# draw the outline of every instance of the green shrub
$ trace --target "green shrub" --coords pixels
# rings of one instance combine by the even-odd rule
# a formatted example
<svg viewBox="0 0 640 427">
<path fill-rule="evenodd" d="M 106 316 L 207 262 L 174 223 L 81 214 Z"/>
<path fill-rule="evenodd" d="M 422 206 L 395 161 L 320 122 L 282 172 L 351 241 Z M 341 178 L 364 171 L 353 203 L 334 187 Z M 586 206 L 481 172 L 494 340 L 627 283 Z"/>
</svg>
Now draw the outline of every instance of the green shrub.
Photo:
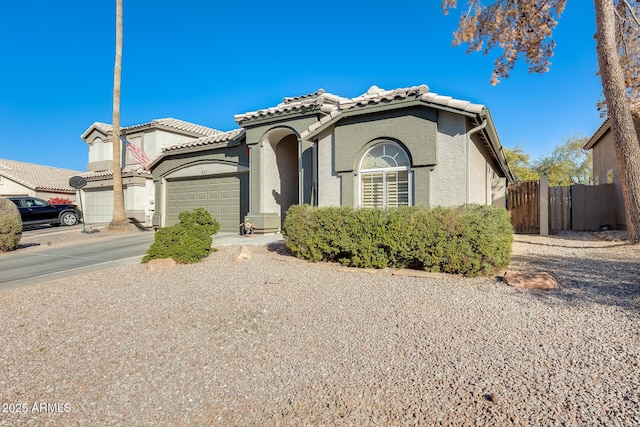
<svg viewBox="0 0 640 427">
<path fill-rule="evenodd" d="M 297 205 L 290 208 L 285 219 L 283 230 L 286 246 L 295 256 L 312 261 L 331 261 L 350 266 L 368 268 L 410 268 L 472 276 L 487 275 L 508 265 L 513 241 L 513 234 L 508 214 L 504 209 L 492 206 L 468 205 L 452 208 L 437 207 L 431 210 L 421 207 L 407 207 L 384 210 L 380 209 L 312 208 L 306 205 Z"/>
<path fill-rule="evenodd" d="M 17 248 L 22 236 L 22 220 L 18 209 L 14 202 L 5 198 L 0 198 L 0 251 L 11 251 Z"/>
<path fill-rule="evenodd" d="M 212 217 L 210 213 L 202 208 L 197 208 L 192 211 L 185 211 L 179 214 L 179 222 L 172 226 L 161 228 L 156 233 L 154 241 L 141 262 L 145 263 L 153 259 L 171 258 L 178 263 L 195 263 L 200 261 L 210 253 L 215 250 L 212 246 L 212 235 L 216 234 L 220 228 L 218 221 Z"/>
</svg>

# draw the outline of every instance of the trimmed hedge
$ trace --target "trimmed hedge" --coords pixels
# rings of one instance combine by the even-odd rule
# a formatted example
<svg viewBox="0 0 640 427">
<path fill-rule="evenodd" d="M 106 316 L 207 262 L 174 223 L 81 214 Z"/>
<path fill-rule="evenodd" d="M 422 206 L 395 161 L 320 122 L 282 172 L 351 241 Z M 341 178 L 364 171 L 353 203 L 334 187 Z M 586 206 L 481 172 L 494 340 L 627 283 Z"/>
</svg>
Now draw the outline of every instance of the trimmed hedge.
<svg viewBox="0 0 640 427">
<path fill-rule="evenodd" d="M 200 261 L 210 253 L 216 250 L 212 245 L 212 236 L 219 231 L 220 225 L 217 220 L 213 218 L 209 212 L 202 208 L 197 208 L 192 211 L 185 211 L 179 214 L 179 222 L 172 226 L 161 228 L 156 232 L 154 241 L 141 262 L 146 263 L 153 259 L 171 258 L 178 263 L 195 263 Z"/>
<path fill-rule="evenodd" d="M 406 207 L 390 209 L 313 208 L 307 205 L 294 205 L 287 212 L 283 228 L 286 247 L 296 256 L 313 262 L 324 261 L 339 262 L 347 266 L 366 268 L 408 268 L 473 276 L 488 275 L 509 264 L 513 238 L 513 232 L 507 210 L 495 206 L 467 205 L 451 208 L 438 207 L 430 210 L 422 207 Z"/>
<path fill-rule="evenodd" d="M 21 215 L 15 203 L 7 198 L 0 198 L 0 251 L 12 251 L 17 248 L 23 232 Z"/>
</svg>

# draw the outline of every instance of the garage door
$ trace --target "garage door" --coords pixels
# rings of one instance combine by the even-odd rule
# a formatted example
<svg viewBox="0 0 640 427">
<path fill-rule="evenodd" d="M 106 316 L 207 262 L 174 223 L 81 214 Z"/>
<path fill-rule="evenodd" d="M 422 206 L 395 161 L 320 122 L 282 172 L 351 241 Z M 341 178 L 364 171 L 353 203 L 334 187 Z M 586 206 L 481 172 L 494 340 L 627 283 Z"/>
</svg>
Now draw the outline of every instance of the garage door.
<svg viewBox="0 0 640 427">
<path fill-rule="evenodd" d="M 240 201 L 240 175 L 233 176 L 213 177 L 185 180 L 167 181 L 167 225 L 174 225 L 178 220 L 178 214 L 186 210 L 192 210 L 198 207 L 202 207 L 209 211 L 213 217 L 217 219 L 221 226 L 221 231 L 238 231 L 241 222 Z"/>
<path fill-rule="evenodd" d="M 113 189 L 103 190 L 85 190 L 82 198 L 85 223 L 89 224 L 108 223 L 112 220 L 113 212 Z"/>
</svg>

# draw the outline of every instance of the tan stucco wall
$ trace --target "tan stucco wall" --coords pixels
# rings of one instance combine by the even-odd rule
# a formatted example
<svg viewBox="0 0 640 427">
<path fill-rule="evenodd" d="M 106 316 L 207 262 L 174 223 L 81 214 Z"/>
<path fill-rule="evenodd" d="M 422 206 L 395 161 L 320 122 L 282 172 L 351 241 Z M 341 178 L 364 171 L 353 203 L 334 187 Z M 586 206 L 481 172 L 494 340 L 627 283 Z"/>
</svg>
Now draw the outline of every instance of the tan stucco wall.
<svg viewBox="0 0 640 427">
<path fill-rule="evenodd" d="M 135 177 L 123 177 L 123 190 L 125 210 L 127 218 L 133 218 L 139 222 L 147 225 L 151 225 L 150 219 L 155 208 L 155 193 L 153 181 L 151 177 L 133 176 Z M 94 223 L 101 222 L 87 213 L 86 204 L 89 198 L 84 191 L 104 191 L 109 193 L 111 198 L 113 197 L 113 179 L 104 179 L 100 180 L 89 181 L 83 189 L 83 202 L 85 205 L 85 219 L 87 223 Z"/>
<path fill-rule="evenodd" d="M 29 188 L 4 176 L 0 176 L 0 197 L 17 196 L 28 196 L 40 198 L 44 200 L 48 200 L 51 198 L 66 198 L 75 201 L 75 193 L 42 191 L 36 191 Z"/>
<path fill-rule="evenodd" d="M 11 180 L 4 176 L 0 176 L 0 196 L 29 196 L 36 197 L 35 191 L 23 185 Z"/>
<path fill-rule="evenodd" d="M 152 179 L 146 179 L 142 185 L 129 185 L 124 188 L 124 197 L 126 214 L 128 218 L 134 218 L 139 222 L 144 223 L 150 227 L 155 207 L 155 191 L 153 181 Z"/>
<path fill-rule="evenodd" d="M 196 137 L 176 133 L 158 129 L 153 129 L 145 131 L 133 133 L 127 136 L 127 140 L 140 147 L 142 147 L 152 161 L 161 154 L 162 149 L 174 145 L 196 139 Z M 137 163 L 131 154 L 130 150 L 126 150 L 126 164 L 129 165 Z"/>
<path fill-rule="evenodd" d="M 620 176 L 612 134 L 609 130 L 603 137 L 593 148 L 593 168 L 594 182 L 601 184 L 608 184 L 608 171 L 612 169 L 613 183 L 615 184 L 616 224 L 616 228 L 622 229 L 626 229 L 626 218 Z"/>
<path fill-rule="evenodd" d="M 108 170 L 112 168 L 113 151 L 111 139 L 100 132 L 93 130 L 86 139 L 88 155 L 87 171 L 99 171 Z"/>
<path fill-rule="evenodd" d="M 151 129 L 149 130 L 142 130 L 125 135 L 128 141 L 137 146 L 142 147 L 152 161 L 161 154 L 163 148 L 196 139 L 196 136 L 191 136 L 158 129 Z M 110 138 L 105 136 L 95 130 L 87 137 L 88 151 L 88 158 L 87 171 L 103 171 L 112 169 L 112 144 Z M 137 163 L 132 154 L 131 151 L 122 146 L 121 157 L 125 165 L 131 165 Z"/>
<path fill-rule="evenodd" d="M 42 191 L 36 191 L 35 197 L 37 197 L 47 201 L 52 198 L 60 198 L 69 199 L 73 202 L 75 202 L 76 198 L 76 194 L 74 193 L 62 193 Z"/>
</svg>

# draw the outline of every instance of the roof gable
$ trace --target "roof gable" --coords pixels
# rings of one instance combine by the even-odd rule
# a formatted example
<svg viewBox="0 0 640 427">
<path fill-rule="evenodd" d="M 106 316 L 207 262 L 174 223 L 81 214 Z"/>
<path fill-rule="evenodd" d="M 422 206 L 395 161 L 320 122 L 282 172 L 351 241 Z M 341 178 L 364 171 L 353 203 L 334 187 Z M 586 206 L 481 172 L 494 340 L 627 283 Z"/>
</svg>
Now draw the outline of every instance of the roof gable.
<svg viewBox="0 0 640 427">
<path fill-rule="evenodd" d="M 273 107 L 235 115 L 234 118 L 239 125 L 244 126 L 251 122 L 266 119 L 271 119 L 276 120 L 280 118 L 296 114 L 321 113 L 327 114 L 336 109 L 341 102 L 347 99 L 325 92 L 324 89 L 320 89 L 313 93 L 295 97 L 285 97 L 281 103 Z"/>
<path fill-rule="evenodd" d="M 151 163 L 151 167 L 161 162 L 164 157 L 175 152 L 180 152 L 185 150 L 190 151 L 202 149 L 215 149 L 235 146 L 241 144 L 246 132 L 245 128 L 241 128 L 226 132 L 221 132 L 215 135 L 196 139 L 169 146 L 162 149 L 162 153 Z"/>
<path fill-rule="evenodd" d="M 217 146 L 226 146 L 237 141 L 246 134 L 246 129 L 237 129 L 226 132 L 221 132 L 215 135 L 196 139 L 184 142 L 163 148 L 161 152 L 165 153 L 171 151 L 175 151 L 183 149 L 201 147 L 205 147 L 217 148 Z"/>
<path fill-rule="evenodd" d="M 305 131 L 300 134 L 303 139 L 311 139 L 328 127 L 345 117 L 360 114 L 364 114 L 374 109 L 378 109 L 383 106 L 391 108 L 401 107 L 403 104 L 410 103 L 414 105 L 421 105 L 470 116 L 478 116 L 487 109 L 483 104 L 475 104 L 468 101 L 455 99 L 448 96 L 442 96 L 429 91 L 428 85 L 421 85 L 407 88 L 402 88 L 391 90 L 385 90 L 373 85 L 366 93 L 354 98 L 342 98 L 337 107 L 314 123 Z"/>
<path fill-rule="evenodd" d="M 122 135 L 149 129 L 160 129 L 178 133 L 195 137 L 211 136 L 222 133 L 221 131 L 181 120 L 172 118 L 164 118 L 160 119 L 155 119 L 150 122 L 146 123 L 129 126 L 121 128 Z M 95 122 L 80 136 L 84 141 L 95 129 L 106 136 L 114 130 L 112 125 L 100 122 Z"/>
</svg>

